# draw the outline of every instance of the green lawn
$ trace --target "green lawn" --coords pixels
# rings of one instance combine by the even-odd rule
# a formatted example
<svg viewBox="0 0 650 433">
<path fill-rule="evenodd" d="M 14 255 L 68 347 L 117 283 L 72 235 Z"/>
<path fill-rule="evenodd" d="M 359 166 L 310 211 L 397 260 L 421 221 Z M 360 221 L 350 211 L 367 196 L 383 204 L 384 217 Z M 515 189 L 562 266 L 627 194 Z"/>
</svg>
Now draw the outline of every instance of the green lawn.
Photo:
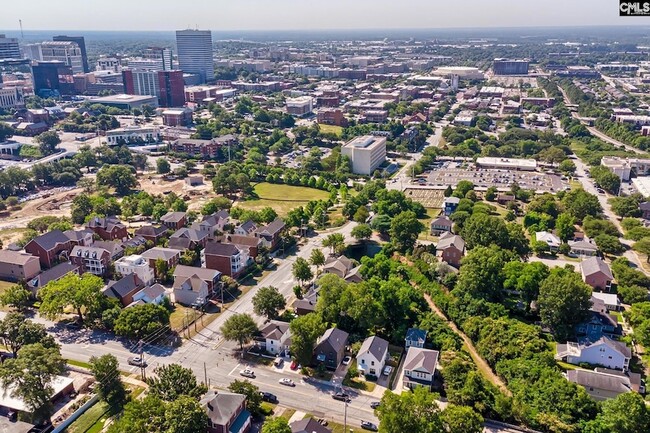
<svg viewBox="0 0 650 433">
<path fill-rule="evenodd" d="M 3 281 L 0 280 L 0 293 L 4 292 L 4 291 L 13 286 L 17 284 L 13 282 Z"/>
<path fill-rule="evenodd" d="M 67 364 L 78 367 L 89 369 L 91 368 L 91 365 L 88 363 L 80 361 L 69 359 L 67 359 L 66 362 Z"/>
<path fill-rule="evenodd" d="M 347 426 L 348 430 L 345 430 L 344 425 L 331 421 L 328 419 L 328 423 L 327 427 L 334 433 L 351 433 L 349 432 L 358 433 L 364 433 L 365 431 L 359 427 L 356 427 L 349 422 Z M 309 414 L 304 417 L 307 418 L 317 418 Z"/>
<path fill-rule="evenodd" d="M 95 433 L 101 431 L 103 427 L 105 419 L 107 419 L 109 409 L 108 404 L 103 401 L 99 401 L 91 407 L 67 428 L 67 433 L 83 433 L 90 432 Z"/>
<path fill-rule="evenodd" d="M 332 133 L 336 135 L 336 136 L 340 138 L 341 137 L 343 132 L 343 128 L 339 126 L 333 125 L 331 125 L 319 124 L 319 128 L 322 133 Z"/>
<path fill-rule="evenodd" d="M 280 416 L 288 421 L 293 415 L 296 411 L 295 409 L 286 408 Z"/>
<path fill-rule="evenodd" d="M 256 185 L 254 190 L 258 198 L 256 199 L 237 202 L 236 205 L 247 209 L 258 210 L 268 206 L 273 208 L 280 216 L 285 216 L 291 210 L 297 207 L 306 205 L 309 200 L 323 200 L 329 197 L 328 192 L 306 187 L 277 184 L 272 184 L 264 182 Z"/>
</svg>

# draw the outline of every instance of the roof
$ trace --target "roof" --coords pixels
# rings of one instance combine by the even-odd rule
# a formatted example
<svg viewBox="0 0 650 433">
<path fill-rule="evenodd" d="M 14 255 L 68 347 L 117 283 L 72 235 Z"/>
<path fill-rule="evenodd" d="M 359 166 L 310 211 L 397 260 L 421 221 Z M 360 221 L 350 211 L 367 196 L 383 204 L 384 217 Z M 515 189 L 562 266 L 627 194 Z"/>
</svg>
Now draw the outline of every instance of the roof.
<svg viewBox="0 0 650 433">
<path fill-rule="evenodd" d="M 94 241 L 93 246 L 97 248 L 101 248 L 109 252 L 112 258 L 113 257 L 123 252 L 124 248 L 120 242 L 113 241 L 109 241 L 97 240 L 99 241 Z"/>
<path fill-rule="evenodd" d="M 42 287 L 49 282 L 58 280 L 64 276 L 71 272 L 78 272 L 79 266 L 69 262 L 65 262 L 57 265 L 45 271 L 33 278 L 28 282 L 28 286 L 36 288 Z"/>
<path fill-rule="evenodd" d="M 420 341 L 424 342 L 426 339 L 427 331 L 421 329 L 415 328 L 409 328 L 406 333 L 405 340 L 412 341 Z"/>
<path fill-rule="evenodd" d="M 202 397 L 200 401 L 201 406 L 206 408 L 208 417 L 213 424 L 222 425 L 226 425 L 244 402 L 246 399 L 244 395 L 223 391 L 210 390 Z"/>
<path fill-rule="evenodd" d="M 110 257 L 110 253 L 106 249 L 98 247 L 94 247 L 74 246 L 70 254 L 70 257 L 74 257 L 93 258 L 101 259 L 103 256 L 108 254 Z"/>
<path fill-rule="evenodd" d="M 650 202 L 646 201 L 639 204 L 639 209 L 643 211 L 650 210 Z"/>
<path fill-rule="evenodd" d="M 32 255 L 27 253 L 11 251 L 9 250 L 0 250 L 0 262 L 9 264 L 24 265 L 33 260 L 39 261 L 38 257 Z"/>
<path fill-rule="evenodd" d="M 127 274 L 119 280 L 115 281 L 109 281 L 109 282 L 102 292 L 107 296 L 119 299 L 121 299 L 130 294 L 135 290 L 143 286 L 144 284 L 136 274 Z"/>
<path fill-rule="evenodd" d="M 20 398 L 13 397 L 12 394 L 15 388 L 13 387 L 0 387 L 0 406 L 19 411 L 30 412 L 24 401 Z M 55 396 L 73 384 L 74 380 L 70 377 L 56 375 L 53 379 L 51 385 L 53 391 L 51 395 L 53 397 Z M 18 431 L 11 428 L 9 431 L 14 432 Z"/>
<path fill-rule="evenodd" d="M 585 250 L 596 251 L 598 249 L 596 245 L 590 241 L 585 240 L 582 240 L 578 241 L 569 241 L 568 243 L 571 249 Z"/>
<path fill-rule="evenodd" d="M 285 228 L 285 224 L 283 220 L 279 218 L 276 218 L 276 219 L 264 227 L 257 230 L 258 233 L 262 234 L 267 233 L 272 236 L 281 231 Z"/>
<path fill-rule="evenodd" d="M 278 321 L 272 320 L 265 326 L 260 331 L 263 338 L 274 340 L 280 340 L 282 336 L 286 334 L 289 330 L 289 323 Z"/>
<path fill-rule="evenodd" d="M 261 243 L 261 239 L 253 236 L 249 236 L 232 234 L 228 234 L 220 238 L 222 242 L 251 247 L 258 247 Z"/>
<path fill-rule="evenodd" d="M 591 296 L 594 298 L 601 300 L 607 305 L 620 305 L 620 301 L 618 298 L 617 294 L 611 293 L 596 292 L 592 292 Z"/>
<path fill-rule="evenodd" d="M 214 281 L 220 278 L 221 272 L 211 269 L 182 265 L 177 265 L 174 271 L 174 278 L 187 278 L 195 276 L 204 281 Z"/>
<path fill-rule="evenodd" d="M 292 433 L 330 433 L 333 431 L 328 428 L 317 422 L 317 420 L 313 418 L 306 418 L 294 422 L 290 424 L 291 430 Z"/>
<path fill-rule="evenodd" d="M 54 249 L 58 244 L 64 244 L 70 241 L 68 237 L 60 230 L 53 230 L 42 235 L 35 237 L 30 243 L 34 242 L 42 248 L 47 251 Z"/>
<path fill-rule="evenodd" d="M 431 221 L 431 226 L 441 226 L 452 227 L 453 223 L 449 218 L 449 217 L 443 215 Z"/>
<path fill-rule="evenodd" d="M 388 353 L 388 341 L 376 336 L 372 336 L 365 339 L 362 344 L 357 355 L 357 357 L 362 354 L 366 353 L 370 353 L 374 358 L 381 361 L 385 359 Z"/>
<path fill-rule="evenodd" d="M 72 241 L 79 241 L 83 240 L 86 236 L 91 235 L 91 236 L 95 233 L 91 230 L 87 229 L 84 229 L 80 230 L 68 230 L 63 233 Z"/>
<path fill-rule="evenodd" d="M 213 255 L 227 257 L 231 257 L 239 253 L 239 249 L 235 245 L 231 244 L 227 244 L 214 242 L 208 242 L 204 250 L 205 255 Z"/>
<path fill-rule="evenodd" d="M 245 222 L 241 224 L 237 227 L 249 233 L 255 231 L 257 228 L 256 224 L 251 220 L 249 220 Z"/>
<path fill-rule="evenodd" d="M 436 250 L 443 250 L 453 246 L 459 250 L 463 251 L 465 247 L 465 243 L 463 239 L 459 235 L 455 235 L 450 233 L 445 233 L 440 237 L 436 246 Z"/>
<path fill-rule="evenodd" d="M 632 385 L 629 377 L 625 376 L 580 369 L 568 370 L 566 374 L 568 380 L 572 382 L 588 388 L 595 388 L 612 392 L 623 393 L 632 391 Z"/>
<path fill-rule="evenodd" d="M 141 254 L 144 258 L 156 260 L 158 259 L 162 259 L 166 261 L 176 256 L 180 256 L 180 251 L 175 249 L 166 248 L 160 247 L 155 247 L 145 251 Z"/>
<path fill-rule="evenodd" d="M 630 348 L 624 343 L 620 341 L 615 340 L 606 336 L 604 336 L 593 344 L 601 343 L 606 345 L 611 348 L 617 351 L 627 358 L 631 358 L 632 353 Z"/>
<path fill-rule="evenodd" d="M 161 217 L 160 220 L 164 222 L 175 222 L 175 223 L 180 221 L 187 216 L 185 212 L 168 212 L 168 213 Z"/>
<path fill-rule="evenodd" d="M 548 244 L 549 245 L 558 246 L 561 244 L 561 240 L 555 235 L 552 233 L 544 231 L 540 231 L 535 233 L 536 240 L 539 242 L 543 242 Z"/>
<path fill-rule="evenodd" d="M 166 293 L 165 289 L 162 285 L 158 284 L 153 284 L 155 285 L 148 286 L 142 289 L 138 292 L 137 291 L 136 295 L 141 294 L 145 296 L 150 299 L 154 299 Z"/>
<path fill-rule="evenodd" d="M 433 374 L 436 368 L 439 355 L 439 351 L 414 347 L 409 347 L 404 363 L 404 370 L 424 370 L 430 374 Z"/>
<path fill-rule="evenodd" d="M 613 279 L 613 276 L 609 266 L 599 257 L 591 257 L 584 260 L 580 263 L 581 271 L 584 276 L 591 275 L 599 272 L 605 274 L 609 279 Z"/>
<path fill-rule="evenodd" d="M 318 340 L 318 346 L 326 342 L 331 346 L 333 350 L 337 352 L 344 347 L 347 342 L 348 337 L 348 333 L 337 328 L 328 328 L 325 332 Z"/>
<path fill-rule="evenodd" d="M 460 198 L 451 196 L 450 197 L 446 197 L 443 202 L 443 204 L 454 204 L 458 205 L 460 201 Z"/>
<path fill-rule="evenodd" d="M 135 231 L 135 235 L 148 236 L 153 236 L 155 237 L 160 236 L 166 233 L 168 229 L 164 226 L 159 226 L 147 225 L 139 228 Z"/>
<path fill-rule="evenodd" d="M 87 226 L 91 228 L 102 228 L 110 232 L 111 231 L 116 228 L 121 228 L 125 227 L 121 220 L 115 216 L 108 216 L 106 217 L 95 217 L 88 222 Z"/>
</svg>

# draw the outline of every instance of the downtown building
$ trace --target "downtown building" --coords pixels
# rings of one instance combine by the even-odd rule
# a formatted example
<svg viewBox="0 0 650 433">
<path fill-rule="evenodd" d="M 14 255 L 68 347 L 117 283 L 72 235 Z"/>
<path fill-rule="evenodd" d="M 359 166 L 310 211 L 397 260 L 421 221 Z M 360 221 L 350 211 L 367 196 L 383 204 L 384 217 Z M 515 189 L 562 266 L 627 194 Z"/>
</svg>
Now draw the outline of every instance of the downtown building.
<svg viewBox="0 0 650 433">
<path fill-rule="evenodd" d="M 123 70 L 122 75 L 125 93 L 131 95 L 148 95 L 158 97 L 158 105 L 162 107 L 182 107 L 185 103 L 185 97 L 183 77 L 183 72 L 178 70 L 161 71 L 143 70 Z"/>
<path fill-rule="evenodd" d="M 86 73 L 90 72 L 85 42 L 84 36 L 75 36 L 59 35 L 53 37 L 53 41 L 58 42 L 71 42 L 76 43 L 79 48 L 81 56 L 83 72 Z"/>
<path fill-rule="evenodd" d="M 528 75 L 529 61 L 527 60 L 518 60 L 512 59 L 496 58 L 493 63 L 493 71 L 495 75 Z"/>
<path fill-rule="evenodd" d="M 73 71 L 71 67 L 62 61 L 36 61 L 31 65 L 34 90 L 35 94 L 45 98 L 53 96 L 70 95 L 75 94 L 75 89 Z"/>
<path fill-rule="evenodd" d="M 21 57 L 19 45 L 17 38 L 7 38 L 4 34 L 0 34 L 0 59 L 20 59 Z"/>
<path fill-rule="evenodd" d="M 84 73 L 84 61 L 81 49 L 77 43 L 72 41 L 47 41 L 40 44 L 40 49 L 40 58 L 36 57 L 39 55 L 33 55 L 33 60 L 50 61 L 57 61 L 62 62 L 71 68 L 74 74 Z"/>
<path fill-rule="evenodd" d="M 214 64 L 212 52 L 212 38 L 210 30 L 198 30 L 189 29 L 176 31 L 177 54 L 180 69 L 189 74 L 194 74 L 199 76 L 201 82 L 212 81 L 214 78 Z"/>
</svg>

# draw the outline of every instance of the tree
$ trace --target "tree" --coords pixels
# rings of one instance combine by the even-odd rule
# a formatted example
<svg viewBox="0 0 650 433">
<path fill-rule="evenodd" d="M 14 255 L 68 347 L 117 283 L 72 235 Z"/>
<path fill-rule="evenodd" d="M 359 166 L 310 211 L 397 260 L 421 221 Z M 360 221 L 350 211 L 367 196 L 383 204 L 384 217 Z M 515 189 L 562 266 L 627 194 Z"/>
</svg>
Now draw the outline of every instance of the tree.
<svg viewBox="0 0 650 433">
<path fill-rule="evenodd" d="M 588 311 L 591 306 L 591 288 L 582 281 L 579 274 L 565 268 L 555 268 L 541 285 L 538 301 L 539 314 L 543 324 L 550 328 L 558 341 L 564 341 L 573 334 L 575 326 L 585 321 L 588 316 Z"/>
<path fill-rule="evenodd" d="M 247 380 L 234 380 L 228 387 L 229 391 L 246 396 L 246 406 L 249 411 L 254 414 L 259 414 L 261 406 L 262 401 L 261 396 L 259 392 L 259 388 Z"/>
<path fill-rule="evenodd" d="M 178 364 L 170 364 L 156 367 L 154 370 L 155 376 L 147 379 L 147 383 L 149 386 L 149 394 L 153 395 L 164 401 L 170 402 L 176 400 L 183 395 L 191 397 L 198 400 L 201 396 L 207 392 L 207 387 L 203 384 L 199 384 L 192 370 L 185 368 Z"/>
<path fill-rule="evenodd" d="M 165 419 L 167 427 L 166 433 L 188 433 L 205 432 L 209 420 L 206 411 L 196 399 L 189 396 L 183 395 L 166 405 L 165 414 Z"/>
<path fill-rule="evenodd" d="M 171 166 L 169 162 L 166 158 L 161 158 L 156 159 L 156 169 L 158 174 L 166 174 L 170 172 L 171 170 Z"/>
<path fill-rule="evenodd" d="M 482 433 L 484 429 L 483 425 L 484 421 L 483 417 L 473 409 L 467 406 L 452 405 L 447 406 L 441 415 L 445 433 Z"/>
<path fill-rule="evenodd" d="M 167 404 L 154 395 L 148 395 L 142 399 L 133 399 L 125 406 L 121 417 L 109 427 L 108 433 L 167 433 L 167 429 L 166 412 Z"/>
<path fill-rule="evenodd" d="M 503 248 L 509 248 L 509 236 L 508 229 L 504 221 L 500 217 L 492 216 L 482 213 L 473 213 L 464 224 L 460 234 L 464 240 L 468 249 L 472 249 L 478 246 L 489 246 L 493 244 Z"/>
<path fill-rule="evenodd" d="M 398 214 L 392 219 L 389 234 L 390 234 L 392 243 L 398 251 L 404 252 L 412 249 L 415 244 L 420 233 L 424 230 L 424 226 L 417 218 L 416 214 L 411 211 L 406 211 Z"/>
<path fill-rule="evenodd" d="M 650 262 L 650 237 L 646 237 L 634 243 L 632 247 L 634 250 L 646 255 L 646 259 L 649 264 Z"/>
<path fill-rule="evenodd" d="M 201 209 L 201 215 L 211 215 L 221 210 L 229 210 L 232 206 L 232 201 L 225 197 L 217 197 L 212 199 L 205 204 Z"/>
<path fill-rule="evenodd" d="M 318 314 L 311 313 L 298 317 L 290 322 L 291 337 L 291 352 L 297 361 L 303 365 L 308 365 L 311 361 L 312 354 L 317 340 L 325 331 L 327 327 Z"/>
<path fill-rule="evenodd" d="M 243 345 L 251 340 L 255 334 L 259 331 L 257 325 L 251 316 L 247 314 L 234 314 L 225 321 L 221 328 L 221 331 L 225 339 L 231 341 L 237 341 L 240 346 L 240 350 L 243 351 Z"/>
<path fill-rule="evenodd" d="M 609 399 L 603 402 L 601 411 L 597 416 L 595 420 L 588 422 L 584 430 L 585 433 L 633 433 L 650 431 L 650 412 L 642 397 L 638 393 L 632 392 L 619 394 L 615 399 Z"/>
<path fill-rule="evenodd" d="M 423 387 L 416 387 L 412 392 L 400 394 L 402 395 L 395 394 L 390 391 L 386 391 L 382 397 L 380 406 L 376 410 L 380 422 L 379 427 L 380 432 L 385 433 L 401 433 L 406 432 L 435 433 L 444 432 L 439 408 L 435 400 L 435 395 Z"/>
<path fill-rule="evenodd" d="M 321 249 L 316 248 L 314 249 L 313 249 L 310 255 L 309 263 L 314 266 L 316 266 L 317 270 L 321 266 L 325 264 L 325 257 Z"/>
<path fill-rule="evenodd" d="M 332 233 L 327 236 L 322 242 L 323 247 L 329 247 L 332 254 L 340 254 L 345 246 L 345 239 L 342 233 Z"/>
<path fill-rule="evenodd" d="M 119 408 L 124 403 L 126 396 L 126 390 L 122 381 L 117 358 L 111 354 L 106 354 L 99 357 L 91 356 L 90 363 L 90 369 L 93 374 L 98 385 L 98 391 L 101 398 L 108 403 L 110 407 Z"/>
<path fill-rule="evenodd" d="M 453 194 L 453 190 L 451 186 L 452 185 L 448 185 L 444 192 L 444 197 L 449 197 Z"/>
<path fill-rule="evenodd" d="M 621 180 L 618 175 L 615 174 L 607 168 L 601 165 L 601 166 L 592 167 L 591 171 L 591 175 L 594 180 L 600 187 L 613 194 L 617 194 L 619 189 Z"/>
<path fill-rule="evenodd" d="M 169 311 L 162 306 L 154 304 L 142 304 L 121 310 L 119 315 L 114 324 L 114 330 L 116 334 L 136 340 L 137 339 L 150 338 L 153 336 L 163 334 L 161 331 L 169 326 Z"/>
<path fill-rule="evenodd" d="M 365 241 L 369 239 L 372 235 L 372 230 L 370 226 L 366 224 L 359 224 L 352 229 L 351 234 L 354 238 L 360 241 Z"/>
<path fill-rule="evenodd" d="M 602 212 L 602 208 L 597 197 L 587 192 L 583 188 L 578 188 L 567 192 L 562 199 L 566 212 L 575 218 L 578 223 L 582 221 L 587 215 L 596 216 Z"/>
<path fill-rule="evenodd" d="M 309 280 L 314 276 L 308 262 L 304 258 L 298 257 L 292 266 L 292 272 L 295 279 L 301 284 Z"/>
<path fill-rule="evenodd" d="M 4 346 L 10 350 L 15 357 L 23 346 L 39 343 L 46 348 L 58 348 L 58 345 L 52 336 L 48 334 L 44 326 L 27 319 L 22 313 L 14 312 L 9 312 L 0 322 L 0 337 Z"/>
<path fill-rule="evenodd" d="M 460 198 L 464 198 L 468 192 L 474 189 L 474 184 L 470 181 L 466 180 L 463 180 L 459 181 L 453 193 L 453 196 L 456 197 Z"/>
<path fill-rule="evenodd" d="M 479 246 L 470 251 L 462 261 L 457 283 L 454 291 L 471 294 L 474 298 L 481 298 L 489 300 L 500 300 L 503 296 L 502 290 L 505 279 L 504 269 L 507 263 L 517 259 L 513 253 L 498 247 L 494 244 L 489 247 Z"/>
<path fill-rule="evenodd" d="M 53 130 L 49 130 L 35 137 L 35 141 L 39 144 L 39 150 L 43 156 L 47 156 L 52 154 L 56 151 L 56 147 L 61 143 L 61 139 L 59 137 L 57 132 Z"/>
<path fill-rule="evenodd" d="M 269 286 L 260 288 L 254 296 L 253 295 L 252 302 L 254 311 L 256 315 L 264 316 L 268 319 L 272 319 L 277 318 L 279 311 L 285 308 L 286 304 L 286 300 L 276 287 Z"/>
<path fill-rule="evenodd" d="M 389 233 L 391 225 L 391 219 L 389 215 L 383 214 L 378 214 L 371 220 L 371 228 L 376 231 L 383 235 L 387 235 Z"/>
<path fill-rule="evenodd" d="M 564 173 L 568 175 L 572 175 L 574 174 L 576 170 L 576 166 L 574 162 L 569 159 L 566 159 L 559 164 L 559 170 Z"/>
<path fill-rule="evenodd" d="M 496 199 L 498 191 L 496 187 L 492 186 L 490 186 L 486 191 L 484 198 L 488 201 L 493 201 Z"/>
<path fill-rule="evenodd" d="M 51 319 L 55 319 L 62 315 L 67 307 L 72 307 L 77 314 L 80 322 L 84 322 L 85 314 L 90 317 L 99 316 L 109 300 L 101 292 L 104 286 L 103 280 L 99 277 L 86 272 L 81 276 L 71 273 L 58 280 L 50 282 L 38 291 L 38 295 L 41 300 L 39 312 L 46 317 Z"/>
<path fill-rule="evenodd" d="M 575 218 L 567 213 L 562 213 L 558 215 L 555 224 L 557 234 L 560 239 L 565 242 L 573 239 L 575 231 Z"/>
<path fill-rule="evenodd" d="M 6 306 L 10 306 L 18 310 L 24 310 L 31 305 L 31 292 L 20 285 L 13 285 L 0 294 L 0 305 Z"/>
<path fill-rule="evenodd" d="M 97 182 L 98 186 L 114 187 L 117 194 L 122 196 L 126 195 L 139 184 L 135 176 L 133 167 L 125 165 L 104 165 L 97 173 Z"/>
<path fill-rule="evenodd" d="M 624 246 L 620 242 L 618 237 L 602 233 L 594 237 L 594 240 L 596 244 L 601 251 L 606 254 L 617 254 L 621 253 L 625 250 Z"/>
<path fill-rule="evenodd" d="M 261 428 L 261 433 L 292 433 L 292 430 L 288 423 L 287 419 L 280 417 L 273 417 L 271 418 L 267 418 Z"/>
<path fill-rule="evenodd" d="M 353 217 L 354 221 L 361 224 L 366 222 L 369 216 L 369 212 L 366 206 L 360 206 L 355 213 Z"/>
<path fill-rule="evenodd" d="M 631 304 L 648 301 L 649 295 L 648 289 L 637 285 L 632 285 L 628 286 L 619 286 L 617 289 L 618 295 L 622 298 L 623 303 L 632 305 Z"/>
<path fill-rule="evenodd" d="M 52 406 L 50 400 L 54 390 L 52 385 L 56 376 L 64 373 L 65 363 L 60 354 L 58 347 L 48 349 L 39 343 L 24 346 L 19 350 L 16 358 L 9 358 L 0 364 L 0 382 L 5 389 L 11 389 L 10 395 L 15 398 L 21 399 L 38 420 L 47 420 L 51 414 Z"/>
<path fill-rule="evenodd" d="M 3 142 L 12 137 L 14 133 L 14 129 L 12 127 L 5 123 L 0 123 L 0 142 Z"/>
</svg>

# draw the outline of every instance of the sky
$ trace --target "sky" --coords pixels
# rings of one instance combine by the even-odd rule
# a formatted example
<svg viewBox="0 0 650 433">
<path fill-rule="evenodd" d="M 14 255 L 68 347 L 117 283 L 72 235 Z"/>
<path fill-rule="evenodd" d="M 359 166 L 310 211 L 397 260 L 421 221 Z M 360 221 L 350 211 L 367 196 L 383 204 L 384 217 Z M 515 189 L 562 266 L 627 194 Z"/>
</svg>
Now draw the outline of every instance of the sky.
<svg viewBox="0 0 650 433">
<path fill-rule="evenodd" d="M 0 30 L 19 30 L 18 20 L 22 19 L 25 30 L 113 30 L 117 31 L 158 30 L 162 31 L 197 27 L 202 29 L 225 30 L 381 29 L 499 27 L 620 25 L 649 25 L 649 17 L 618 17 L 618 0 L 359 0 L 115 0 L 23 0 L 10 2 L 0 13 Z"/>
</svg>

